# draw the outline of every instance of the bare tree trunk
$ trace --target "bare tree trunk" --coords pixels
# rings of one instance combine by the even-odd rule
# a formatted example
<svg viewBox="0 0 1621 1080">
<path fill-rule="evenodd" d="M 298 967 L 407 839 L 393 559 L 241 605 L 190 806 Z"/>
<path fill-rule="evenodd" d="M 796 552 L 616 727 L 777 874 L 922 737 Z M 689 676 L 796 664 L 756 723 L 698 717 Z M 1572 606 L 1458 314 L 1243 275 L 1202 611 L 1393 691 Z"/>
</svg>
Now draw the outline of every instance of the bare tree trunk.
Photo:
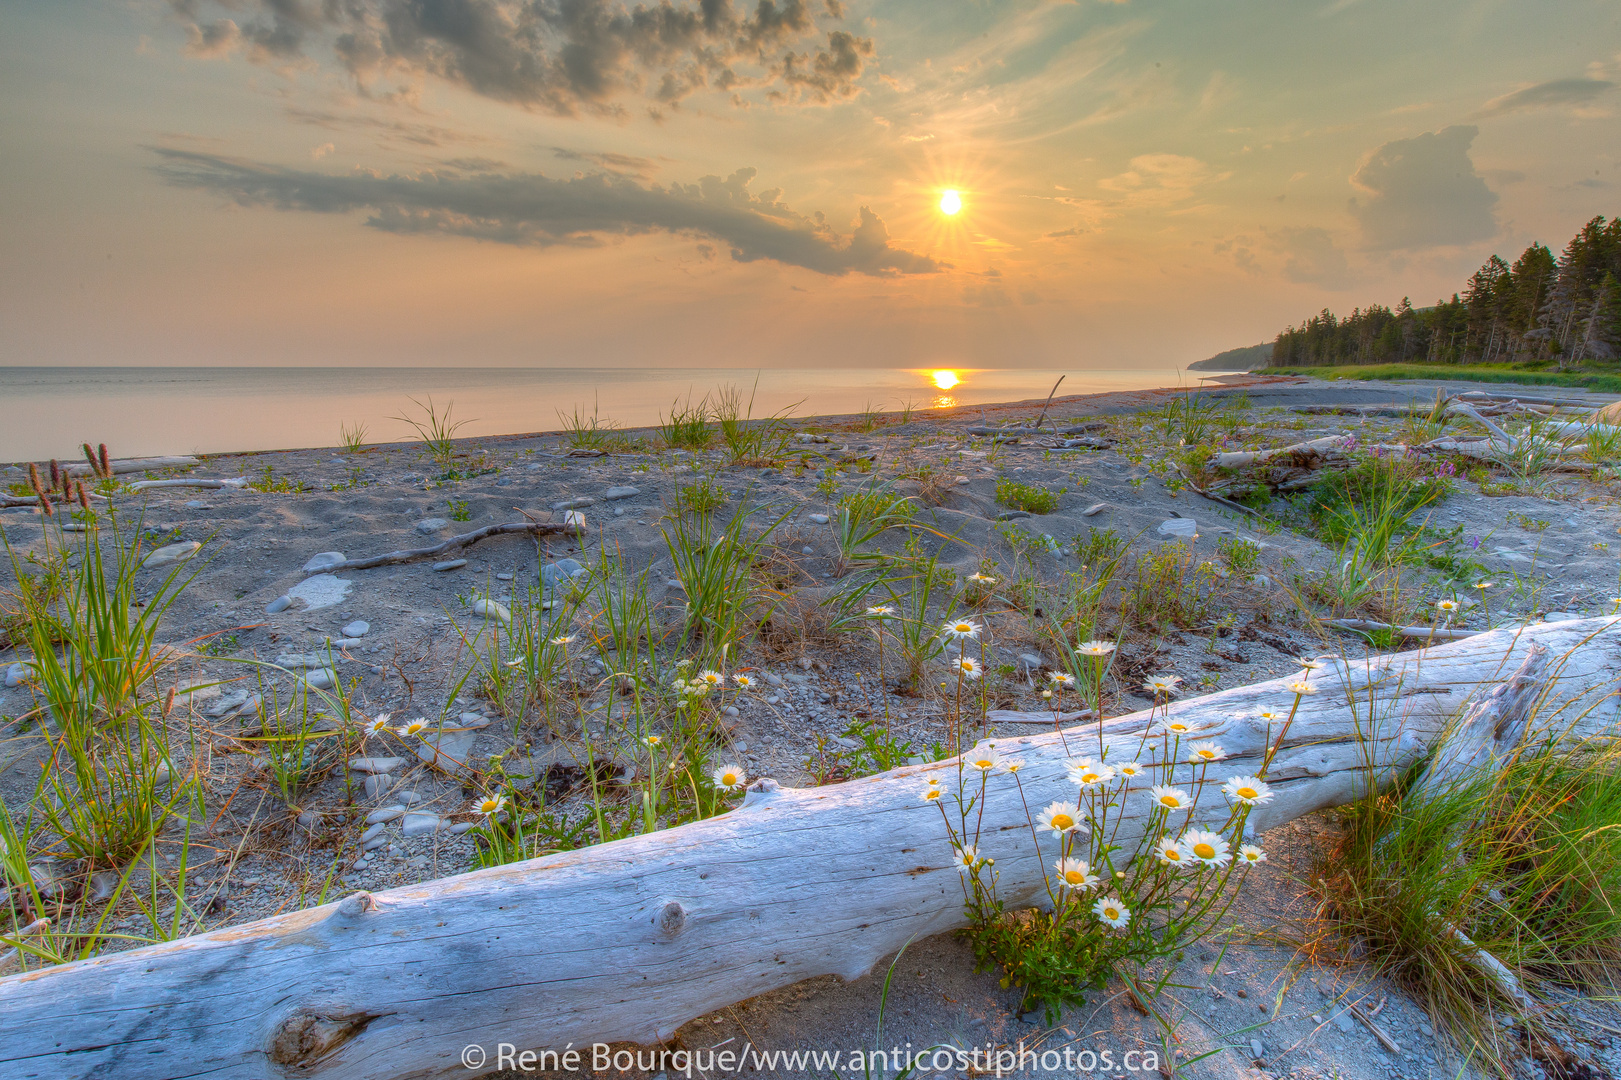
<svg viewBox="0 0 1621 1080">
<path fill-rule="evenodd" d="M 927 774 L 955 781 L 950 762 L 911 767 L 830 787 L 784 791 L 763 780 L 732 813 L 667 831 L 369 895 L 177 941 L 0 979 L 0 1076 L 173 1080 L 177 1076 L 407 1078 L 468 1075 L 460 1060 L 463 1046 L 578 1049 L 595 1042 L 664 1040 L 696 1015 L 828 972 L 854 980 L 911 939 L 964 926 L 962 893 L 939 808 L 921 799 Z M 1621 619 L 1593 619 L 1490 632 L 1448 645 L 1339 663 L 1315 674 L 1268 774 L 1277 796 L 1248 819 L 1255 834 L 1316 810 L 1345 803 L 1421 758 L 1472 699 L 1520 671 L 1536 645 L 1548 650 L 1538 678 L 1542 711 L 1587 733 L 1613 725 L 1621 660 Z M 1296 697 L 1277 680 L 1173 704 L 1168 711 L 1228 755 L 1210 782 L 1257 770 L 1280 725 L 1260 713 L 1288 713 Z M 1093 754 L 1101 737 L 1113 760 L 1144 757 L 1143 734 L 1159 717 L 1141 712 L 1056 732 L 997 738 L 999 750 L 1024 759 L 1020 780 L 1032 805 L 1075 791 L 1065 780 L 1066 753 Z M 1053 849 L 1032 842 L 1025 804 L 1010 777 L 1001 776 L 983 801 L 982 853 L 996 857 L 1000 890 L 1011 906 L 1038 903 Z M 1128 791 L 1121 841 L 1131 848 L 1147 819 L 1152 769 Z M 1520 691 L 1510 688 L 1494 707 L 1500 717 Z"/>
</svg>

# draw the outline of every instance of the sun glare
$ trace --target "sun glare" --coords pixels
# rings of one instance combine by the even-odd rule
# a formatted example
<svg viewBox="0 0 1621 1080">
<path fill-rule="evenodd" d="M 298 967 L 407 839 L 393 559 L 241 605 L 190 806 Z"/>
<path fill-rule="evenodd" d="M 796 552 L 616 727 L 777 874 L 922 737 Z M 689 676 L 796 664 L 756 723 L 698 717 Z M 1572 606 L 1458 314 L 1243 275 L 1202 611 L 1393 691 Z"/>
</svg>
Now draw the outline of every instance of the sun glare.
<svg viewBox="0 0 1621 1080">
<path fill-rule="evenodd" d="M 943 192 L 939 202 L 939 208 L 942 213 L 949 216 L 957 214 L 962 208 L 962 202 L 959 191 L 948 189 Z"/>
<path fill-rule="evenodd" d="M 936 387 L 942 390 L 949 390 L 957 386 L 961 381 L 956 372 L 949 370 L 938 370 L 933 372 L 931 376 Z"/>
</svg>

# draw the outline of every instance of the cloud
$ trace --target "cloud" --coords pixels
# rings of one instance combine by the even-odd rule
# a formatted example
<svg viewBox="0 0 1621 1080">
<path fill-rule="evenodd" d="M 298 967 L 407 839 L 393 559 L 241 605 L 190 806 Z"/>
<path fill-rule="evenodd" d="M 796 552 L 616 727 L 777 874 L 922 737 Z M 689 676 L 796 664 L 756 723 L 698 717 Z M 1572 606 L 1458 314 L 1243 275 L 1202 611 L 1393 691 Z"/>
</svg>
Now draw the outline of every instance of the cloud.
<svg viewBox="0 0 1621 1080">
<path fill-rule="evenodd" d="M 1368 196 L 1365 200 L 1351 199 L 1350 210 L 1360 223 L 1366 246 L 1382 251 L 1464 244 L 1491 238 L 1498 231 L 1492 212 L 1498 198 L 1476 172 L 1468 151 L 1479 128 L 1456 124 L 1442 130 L 1384 144 L 1367 157 L 1350 182 Z"/>
<path fill-rule="evenodd" d="M 601 245 L 604 237 L 668 232 L 727 244 L 735 262 L 770 260 L 830 275 L 857 273 L 875 276 L 933 273 L 945 267 L 934 259 L 891 246 L 886 226 L 868 207 L 860 207 L 857 225 L 847 239 L 825 224 L 820 213 L 808 219 L 785 206 L 777 189 L 749 192 L 755 169 L 741 168 L 728 177 L 706 176 L 694 184 L 647 185 L 606 171 L 564 180 L 533 173 L 477 173 L 426 171 L 410 175 L 388 175 L 360 170 L 342 175 L 308 172 L 217 155 L 153 146 L 162 160 L 154 167 L 169 184 L 208 191 L 244 206 L 322 213 L 371 212 L 367 226 L 401 235 L 442 234 L 530 247 Z"/>
<path fill-rule="evenodd" d="M 1586 105 L 1617 87 L 1615 82 L 1592 78 L 1573 78 L 1544 82 L 1503 95 L 1486 102 L 1471 118 L 1482 119 L 1535 110 Z"/>
<path fill-rule="evenodd" d="M 658 163 L 648 158 L 610 152 L 578 151 L 563 147 L 553 146 L 553 156 L 559 159 L 589 163 L 602 170 L 623 175 L 630 175 L 648 178 L 659 170 Z"/>
<path fill-rule="evenodd" d="M 1229 178 L 1231 173 L 1212 174 L 1207 164 L 1196 158 L 1168 153 L 1152 153 L 1132 157 L 1128 171 L 1096 181 L 1099 188 L 1122 196 L 1121 205 L 1132 207 L 1162 207 L 1194 198 L 1197 187 Z"/>
<path fill-rule="evenodd" d="M 334 143 L 330 141 L 313 148 L 310 152 L 311 159 L 318 160 L 334 152 L 336 148 Z"/>
<path fill-rule="evenodd" d="M 434 125 L 382 119 L 360 115 L 344 115 L 328 112 L 294 108 L 288 108 L 285 115 L 295 122 L 332 130 L 350 130 L 371 133 L 384 143 L 407 143 L 415 145 L 437 147 L 445 144 L 489 142 L 485 138 Z"/>
<path fill-rule="evenodd" d="M 384 78 L 437 78 L 492 99 L 571 117 L 582 112 L 623 114 L 625 97 L 672 106 L 703 90 L 718 91 L 745 105 L 741 92 L 759 88 L 770 101 L 823 104 L 855 97 L 875 47 L 873 41 L 842 30 L 823 32 L 806 0 L 757 0 L 741 15 L 730 0 L 671 0 L 631 6 L 615 0 L 170 0 L 187 33 L 189 53 L 218 58 L 241 49 L 254 62 L 282 65 L 311 62 L 311 53 L 333 56 L 363 90 Z M 207 23 L 203 12 L 218 6 L 236 17 Z M 843 18 L 841 3 L 823 3 L 826 18 Z"/>
<path fill-rule="evenodd" d="M 1351 282 L 1347 259 L 1326 230 L 1315 227 L 1300 228 L 1283 228 L 1270 233 L 1270 239 L 1284 256 L 1283 275 L 1291 282 L 1320 285 L 1332 289 L 1344 288 Z"/>
</svg>

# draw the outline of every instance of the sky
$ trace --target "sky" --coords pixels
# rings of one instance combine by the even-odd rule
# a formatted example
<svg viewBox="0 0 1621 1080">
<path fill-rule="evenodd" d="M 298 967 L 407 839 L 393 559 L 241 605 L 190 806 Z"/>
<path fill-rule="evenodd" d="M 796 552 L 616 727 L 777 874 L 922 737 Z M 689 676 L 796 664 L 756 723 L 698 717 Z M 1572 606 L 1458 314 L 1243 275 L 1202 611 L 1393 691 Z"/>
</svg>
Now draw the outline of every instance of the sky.
<svg viewBox="0 0 1621 1080">
<path fill-rule="evenodd" d="M 1320 310 L 1448 296 L 1493 252 L 1511 259 L 1534 240 L 1559 249 L 1588 217 L 1621 214 L 1621 5 L 1605 0 L 1531 4 L 1509 0 L 1077 0 L 677 0 L 629 5 L 608 0 L 4 0 L 0 15 L 0 365 L 334 365 L 1166 368 L 1262 340 Z M 945 192 L 958 192 L 959 212 L 941 212 Z"/>
</svg>

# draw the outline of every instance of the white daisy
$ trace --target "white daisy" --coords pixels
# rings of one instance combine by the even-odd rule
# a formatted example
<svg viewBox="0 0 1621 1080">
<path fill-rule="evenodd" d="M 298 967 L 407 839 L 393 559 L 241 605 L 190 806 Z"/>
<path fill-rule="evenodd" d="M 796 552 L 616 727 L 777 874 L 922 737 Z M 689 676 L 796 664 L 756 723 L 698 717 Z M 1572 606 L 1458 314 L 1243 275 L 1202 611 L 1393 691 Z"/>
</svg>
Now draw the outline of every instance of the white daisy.
<svg viewBox="0 0 1621 1080">
<path fill-rule="evenodd" d="M 1212 741 L 1190 743 L 1188 760 L 1194 764 L 1212 762 L 1220 760 L 1225 756 L 1222 746 Z"/>
<path fill-rule="evenodd" d="M 1001 763 L 1001 759 L 992 744 L 983 744 L 976 747 L 964 756 L 964 763 L 968 766 L 987 774 L 996 769 Z"/>
<path fill-rule="evenodd" d="M 1217 833 L 1209 830 L 1193 829 L 1185 833 L 1181 839 L 1191 856 L 1206 866 L 1224 866 L 1231 858 L 1230 849 L 1227 841 Z"/>
<path fill-rule="evenodd" d="M 1042 828 L 1050 829 L 1056 837 L 1062 837 L 1065 833 L 1075 832 L 1085 827 L 1080 818 L 1078 810 L 1072 806 L 1055 801 L 1042 810 L 1037 818 L 1036 824 Z"/>
<path fill-rule="evenodd" d="M 1444 599 L 1436 602 L 1436 607 L 1439 611 L 1449 614 L 1456 611 L 1460 605 L 1457 601 L 1449 599 Z"/>
<path fill-rule="evenodd" d="M 995 583 L 996 578 L 977 572 L 968 576 L 967 580 L 979 585 L 990 585 Z"/>
<path fill-rule="evenodd" d="M 1319 659 L 1306 657 L 1299 657 L 1295 662 L 1306 672 L 1319 670 L 1326 666 L 1324 661 Z"/>
<path fill-rule="evenodd" d="M 982 666 L 972 657 L 963 656 L 953 662 L 953 666 L 962 676 L 970 681 L 978 680 L 982 674 Z"/>
<path fill-rule="evenodd" d="M 1115 769 L 1119 776 L 1127 778 L 1133 778 L 1144 774 L 1144 768 L 1140 763 L 1133 761 L 1118 764 Z"/>
<path fill-rule="evenodd" d="M 1270 800 L 1274 796 L 1268 784 L 1257 777 L 1240 775 L 1231 777 L 1223 786 L 1222 790 L 1230 800 L 1247 805 L 1260 805 Z"/>
<path fill-rule="evenodd" d="M 745 674 L 737 674 L 732 677 L 734 682 L 742 689 L 751 689 L 754 685 L 754 681 L 752 677 Z"/>
<path fill-rule="evenodd" d="M 715 787 L 725 791 L 736 791 L 745 785 L 747 781 L 746 773 L 739 766 L 729 765 L 718 769 L 711 775 Z"/>
<path fill-rule="evenodd" d="M 1162 735 L 1180 736 L 1191 733 L 1193 729 L 1188 723 L 1167 718 L 1158 727 L 1157 732 Z"/>
<path fill-rule="evenodd" d="M 427 729 L 428 725 L 424 719 L 419 718 L 409 722 L 397 730 L 397 734 L 403 737 L 408 737 L 419 736 Z"/>
<path fill-rule="evenodd" d="M 1081 655 L 1096 657 L 1106 656 L 1115 651 L 1116 645 L 1112 642 L 1095 640 L 1082 643 L 1076 648 L 1076 652 Z"/>
<path fill-rule="evenodd" d="M 1192 804 L 1187 793 L 1181 789 L 1176 787 L 1163 785 L 1156 785 L 1151 788 L 1149 793 L 1152 800 L 1157 807 L 1168 811 L 1179 811 L 1186 812 L 1192 810 Z"/>
<path fill-rule="evenodd" d="M 866 615 L 870 618 L 885 618 L 893 616 L 897 610 L 892 606 L 888 605 L 869 606 L 866 610 Z"/>
<path fill-rule="evenodd" d="M 969 619 L 950 620 L 942 627 L 941 635 L 947 637 L 960 640 L 977 638 L 982 629 L 980 625 Z"/>
<path fill-rule="evenodd" d="M 1190 862 L 1190 856 L 1179 840 L 1166 837 L 1155 844 L 1153 850 L 1154 856 L 1157 860 L 1172 866 L 1185 867 Z"/>
<path fill-rule="evenodd" d="M 1157 695 L 1169 695 L 1174 693 L 1177 687 L 1182 681 L 1180 677 L 1173 676 L 1159 677 L 1148 680 L 1144 683 L 1144 689 L 1148 690 Z"/>
<path fill-rule="evenodd" d="M 368 735 L 373 734 L 379 734 L 389 728 L 391 717 L 390 713 L 380 713 L 376 718 L 366 725 L 365 730 Z"/>
<path fill-rule="evenodd" d="M 1285 689 L 1292 693 L 1301 696 L 1306 696 L 1313 695 L 1319 692 L 1317 687 L 1310 683 L 1304 680 L 1296 680 L 1285 685 Z"/>
<path fill-rule="evenodd" d="M 569 644 L 576 640 L 577 635 L 565 635 L 557 636 L 550 639 L 550 643 L 557 646 L 561 646 Z"/>
<path fill-rule="evenodd" d="M 969 845 L 954 848 L 956 865 L 960 872 L 971 873 L 979 861 L 976 847 Z"/>
<path fill-rule="evenodd" d="M 1124 928 L 1129 923 L 1131 916 L 1130 910 L 1115 897 L 1100 898 L 1093 906 L 1092 910 L 1094 914 L 1100 921 L 1113 928 L 1118 929 Z"/>
<path fill-rule="evenodd" d="M 1239 850 L 1239 859 L 1242 864 L 1253 865 L 1266 861 L 1266 854 L 1260 847 L 1253 845 L 1242 845 Z"/>
<path fill-rule="evenodd" d="M 471 807 L 471 811 L 487 817 L 492 817 L 500 812 L 506 804 L 506 798 L 499 796 L 489 796 L 477 802 Z"/>
<path fill-rule="evenodd" d="M 1096 887 L 1099 881 L 1098 876 L 1092 872 L 1088 863 L 1079 859 L 1061 858 L 1055 861 L 1054 866 L 1058 873 L 1061 887 L 1077 891 Z"/>
<path fill-rule="evenodd" d="M 925 801 L 935 801 L 943 797 L 943 790 L 937 786 L 929 786 L 924 791 L 922 796 Z"/>
<path fill-rule="evenodd" d="M 723 676 L 717 671 L 710 669 L 700 670 L 695 680 L 701 685 L 708 688 L 713 688 L 722 685 L 724 681 Z"/>
<path fill-rule="evenodd" d="M 1055 672 L 1049 672 L 1047 677 L 1048 681 L 1056 686 L 1065 688 L 1072 687 L 1075 682 L 1074 677 L 1070 674 L 1053 671 Z"/>
<path fill-rule="evenodd" d="M 1071 762 L 1068 766 L 1068 780 L 1082 787 L 1101 786 L 1113 779 L 1116 771 L 1109 766 L 1087 760 L 1077 762 Z"/>
</svg>

